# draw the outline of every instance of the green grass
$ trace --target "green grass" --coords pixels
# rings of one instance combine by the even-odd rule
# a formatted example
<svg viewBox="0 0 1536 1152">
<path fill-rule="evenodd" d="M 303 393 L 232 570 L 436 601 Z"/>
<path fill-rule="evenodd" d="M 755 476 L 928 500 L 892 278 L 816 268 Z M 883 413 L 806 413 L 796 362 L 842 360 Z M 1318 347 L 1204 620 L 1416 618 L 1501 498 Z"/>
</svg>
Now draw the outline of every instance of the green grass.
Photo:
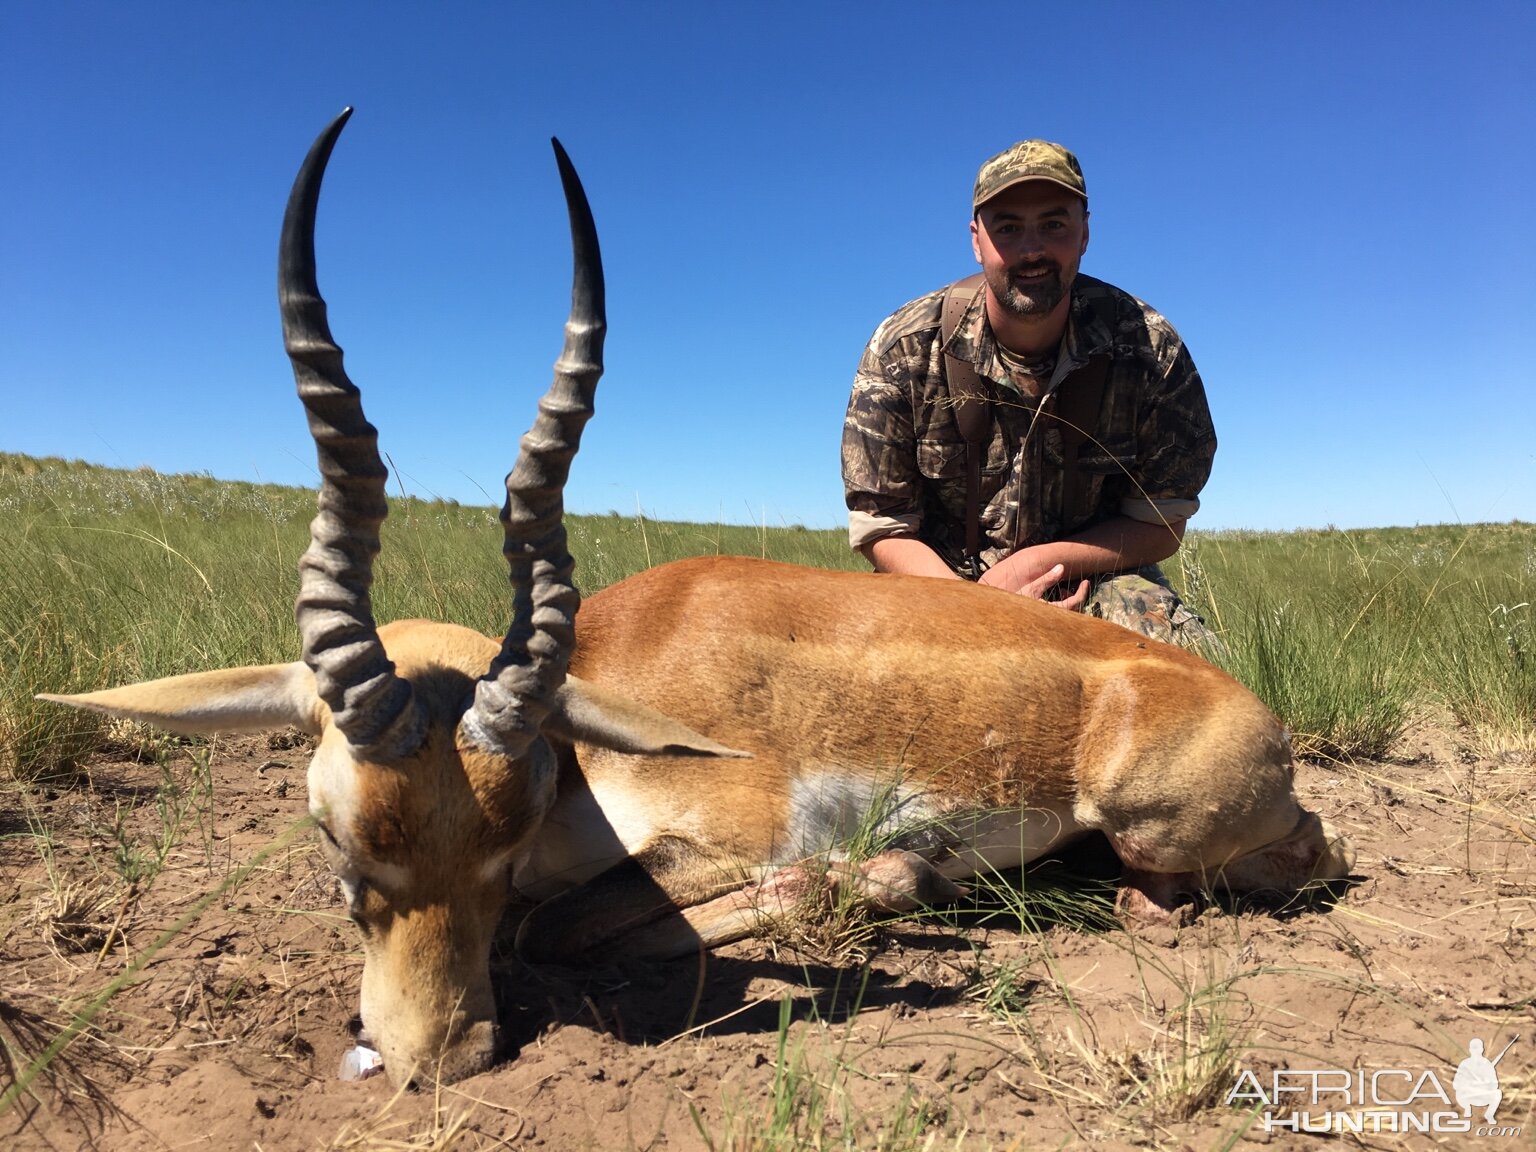
<svg viewBox="0 0 1536 1152">
<path fill-rule="evenodd" d="M 1168 567 L 1171 579 L 1218 631 L 1228 651 L 1219 660 L 1291 726 L 1301 755 L 1347 759 L 1382 755 L 1418 709 L 1447 706 L 1484 752 L 1529 751 L 1536 743 L 1536 632 L 1531 603 L 1536 597 L 1536 525 L 1510 524 L 1343 531 L 1193 533 Z"/>
<path fill-rule="evenodd" d="M 0 570 L 0 774 L 32 780 L 64 773 L 108 736 L 102 719 L 32 700 L 37 691 L 75 691 L 207 668 L 295 659 L 299 649 L 292 616 L 296 560 L 306 546 L 315 493 L 309 490 L 111 469 L 75 462 L 0 454 L 0 544 L 8 561 Z M 1168 573 L 1225 641 L 1223 661 L 1292 727 L 1302 753 L 1347 759 L 1380 755 L 1421 707 L 1447 707 L 1483 751 L 1531 751 L 1536 735 L 1536 526 L 1512 524 L 1341 532 L 1191 534 Z M 379 620 L 418 616 L 455 621 L 494 635 L 507 625 L 508 598 L 495 509 L 395 496 L 373 588 Z M 582 591 L 591 592 L 655 564 L 700 553 L 753 555 L 830 568 L 862 569 L 841 530 L 669 523 L 613 513 L 567 518 Z"/>
</svg>

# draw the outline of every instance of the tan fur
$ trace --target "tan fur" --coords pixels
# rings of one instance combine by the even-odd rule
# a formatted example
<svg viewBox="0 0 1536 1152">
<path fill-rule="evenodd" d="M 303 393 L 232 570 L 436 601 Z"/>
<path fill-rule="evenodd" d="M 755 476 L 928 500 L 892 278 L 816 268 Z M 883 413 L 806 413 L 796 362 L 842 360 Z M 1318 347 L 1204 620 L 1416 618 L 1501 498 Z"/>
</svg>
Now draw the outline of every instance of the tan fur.
<svg viewBox="0 0 1536 1152">
<path fill-rule="evenodd" d="M 1347 875 L 1353 852 L 1294 799 L 1289 743 L 1278 721 L 1235 679 L 1188 652 L 1026 598 L 955 582 L 822 571 L 722 556 L 683 561 L 637 575 L 588 599 L 580 616 L 572 671 L 754 755 L 742 762 L 670 759 L 654 762 L 583 746 L 564 765 L 557 800 L 516 882 L 543 897 L 568 890 L 530 917 L 520 940 L 530 954 L 556 957 L 619 937 L 602 922 L 613 903 L 638 902 L 649 882 L 677 906 L 700 905 L 687 919 L 699 932 L 658 926 L 643 937 L 662 951 L 739 936 L 777 907 L 755 886 L 721 897 L 786 859 L 800 794 L 842 789 L 857 799 L 900 793 L 901 814 L 887 822 L 891 843 L 919 848 L 949 879 L 1027 861 L 1089 830 L 1103 830 L 1127 864 L 1128 877 L 1166 876 L 1128 906 L 1155 915 L 1185 893 L 1219 886 L 1292 892 L 1309 881 Z M 598 873 L 627 856 L 641 860 L 640 875 Z"/>
</svg>

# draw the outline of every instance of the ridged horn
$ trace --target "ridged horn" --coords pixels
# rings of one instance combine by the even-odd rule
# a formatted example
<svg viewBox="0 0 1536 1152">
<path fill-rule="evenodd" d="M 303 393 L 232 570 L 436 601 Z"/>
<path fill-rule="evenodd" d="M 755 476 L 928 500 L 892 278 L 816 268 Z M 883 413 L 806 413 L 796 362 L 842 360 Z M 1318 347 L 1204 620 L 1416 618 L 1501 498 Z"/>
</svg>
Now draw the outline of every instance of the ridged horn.
<svg viewBox="0 0 1536 1152">
<path fill-rule="evenodd" d="M 342 350 L 333 342 L 315 274 L 314 229 L 320 188 L 330 154 L 353 109 L 347 108 L 317 137 L 295 181 L 284 217 L 279 254 L 279 294 L 285 345 L 316 446 L 321 482 L 310 545 L 300 561 L 300 589 L 295 610 L 305 661 L 315 674 L 319 694 L 331 710 L 333 722 L 353 746 L 378 756 L 406 755 L 418 747 L 424 731 L 409 683 L 397 676 L 379 639 L 369 600 L 373 561 L 379 550 L 379 528 L 387 513 L 385 490 L 387 472 L 378 454 L 376 429 L 364 417 L 359 392 L 344 372 Z"/>
<path fill-rule="evenodd" d="M 537 733 L 563 680 L 574 643 L 574 622 L 580 599 L 574 585 L 563 520 L 563 488 L 584 427 L 592 413 L 595 388 L 602 371 L 602 346 L 606 328 L 603 276 L 597 234 L 580 180 L 558 140 L 552 140 L 568 207 L 573 249 L 572 304 L 552 385 L 540 401 L 537 419 L 522 440 L 518 459 L 506 479 L 506 499 L 501 512 L 513 605 L 512 620 L 498 657 L 476 687 L 474 703 L 461 722 L 464 733 L 481 746 L 515 759 L 524 755 Z"/>
</svg>

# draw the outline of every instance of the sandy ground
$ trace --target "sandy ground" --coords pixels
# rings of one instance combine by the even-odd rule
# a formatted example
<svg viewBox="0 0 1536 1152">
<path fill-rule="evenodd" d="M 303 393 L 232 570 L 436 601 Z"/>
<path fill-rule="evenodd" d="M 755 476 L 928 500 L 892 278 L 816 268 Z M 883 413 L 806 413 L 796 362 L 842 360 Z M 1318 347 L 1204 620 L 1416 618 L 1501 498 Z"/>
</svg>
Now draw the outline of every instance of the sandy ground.
<svg viewBox="0 0 1536 1152">
<path fill-rule="evenodd" d="M 1301 767 L 1303 800 L 1352 836 L 1359 851 L 1356 882 L 1332 899 L 1295 911 L 1209 910 L 1185 927 L 1127 930 L 1107 920 L 1105 901 L 1079 901 L 1089 922 L 1021 921 L 996 904 L 946 918 L 875 925 L 860 939 L 755 941 L 682 962 L 529 969 L 503 948 L 494 963 L 508 1053 L 494 1070 L 442 1091 L 396 1095 L 384 1077 L 346 1083 L 336 1075 L 354 1026 L 361 951 L 309 831 L 215 899 L 128 981 L 0 1122 L 0 1146 L 10 1149 L 587 1148 L 1219 1148 L 1258 1140 L 1279 1147 L 1536 1147 L 1536 768 L 1526 758 L 1476 756 L 1445 726 L 1415 730 L 1387 763 Z M 194 906 L 304 815 L 305 748 L 276 737 L 216 744 L 204 782 L 183 750 L 162 765 L 103 756 L 80 787 L 7 796 L 0 818 L 0 1032 L 19 1065 Z M 1263 1101 L 1224 1102 L 1245 1069 L 1268 1089 L 1275 1069 L 1405 1070 L 1450 1088 L 1474 1038 L 1493 1056 L 1518 1036 L 1496 1068 L 1504 1094 L 1496 1122 L 1521 1134 L 1370 1135 L 1320 1137 L 1265 1130 Z M 1047 894 L 1060 882 L 1081 891 L 1114 868 L 1091 844 L 1059 864 L 1010 881 Z M 1294 1095 L 1295 1106 L 1361 1121 L 1359 1097 L 1311 1105 Z M 158 832 L 182 808 L 174 843 Z M 167 767 L 181 798 L 167 798 Z"/>
</svg>

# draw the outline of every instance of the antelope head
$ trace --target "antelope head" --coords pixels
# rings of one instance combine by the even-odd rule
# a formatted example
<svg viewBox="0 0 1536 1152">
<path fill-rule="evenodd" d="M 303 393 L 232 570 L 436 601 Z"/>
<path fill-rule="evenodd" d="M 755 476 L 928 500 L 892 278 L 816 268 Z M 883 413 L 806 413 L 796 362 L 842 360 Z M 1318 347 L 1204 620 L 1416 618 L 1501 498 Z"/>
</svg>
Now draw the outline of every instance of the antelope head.
<svg viewBox="0 0 1536 1152">
<path fill-rule="evenodd" d="M 501 519 L 512 594 L 511 623 L 500 645 L 465 628 L 419 620 L 375 627 L 368 593 L 385 507 L 386 469 L 329 327 L 315 276 L 313 233 L 322 176 L 350 108 L 318 137 L 298 174 L 288 203 L 280 244 L 279 291 L 285 342 L 316 447 L 322 480 L 310 546 L 301 560 L 296 616 L 304 653 L 300 662 L 199 673 L 52 700 L 195 734 L 295 726 L 319 738 L 308 772 L 309 807 L 364 943 L 361 1019 L 393 1080 L 457 1079 L 488 1067 L 497 1049 L 496 1008 L 489 973 L 490 942 L 507 900 L 509 866 L 529 848 L 555 796 L 558 764 L 550 741 L 580 740 L 635 753 L 734 755 L 675 721 L 566 675 L 579 600 L 563 524 L 562 490 L 601 374 L 605 295 L 596 232 L 581 184 L 558 141 L 554 145 L 570 216 L 575 263 L 572 306 L 553 380 L 507 480 Z"/>
</svg>

